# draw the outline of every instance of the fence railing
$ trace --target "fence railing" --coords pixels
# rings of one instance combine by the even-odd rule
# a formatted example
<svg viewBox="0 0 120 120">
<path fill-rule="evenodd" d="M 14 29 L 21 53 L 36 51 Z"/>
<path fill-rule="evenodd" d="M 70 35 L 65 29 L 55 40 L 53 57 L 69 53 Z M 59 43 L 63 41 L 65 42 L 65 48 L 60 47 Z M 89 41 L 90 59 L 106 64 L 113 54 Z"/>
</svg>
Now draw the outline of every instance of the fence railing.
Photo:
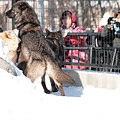
<svg viewBox="0 0 120 120">
<path fill-rule="evenodd" d="M 63 66 L 68 68 L 75 69 L 81 69 L 82 66 L 85 69 L 100 71 L 118 72 L 120 71 L 120 48 L 112 47 L 102 47 L 96 46 L 96 38 L 100 40 L 98 41 L 102 40 L 101 37 L 101 33 L 96 32 L 96 33 L 85 32 L 83 33 L 68 33 L 68 36 L 78 36 L 76 37 L 80 38 L 80 36 L 82 36 L 86 37 L 87 41 L 88 43 L 89 41 L 89 45 L 85 47 L 80 47 L 78 44 L 78 47 L 66 47 L 64 51 L 64 57 Z M 78 51 L 78 55 L 75 59 L 74 57 L 76 56 L 71 56 L 74 54 L 71 54 L 69 58 L 68 57 L 66 61 L 66 51 L 74 51 L 72 50 L 83 51 L 84 51 L 85 55 L 85 60 L 83 60 L 88 62 L 81 62 L 79 58 L 80 56 Z M 78 39 L 79 42 L 80 39 Z"/>
</svg>

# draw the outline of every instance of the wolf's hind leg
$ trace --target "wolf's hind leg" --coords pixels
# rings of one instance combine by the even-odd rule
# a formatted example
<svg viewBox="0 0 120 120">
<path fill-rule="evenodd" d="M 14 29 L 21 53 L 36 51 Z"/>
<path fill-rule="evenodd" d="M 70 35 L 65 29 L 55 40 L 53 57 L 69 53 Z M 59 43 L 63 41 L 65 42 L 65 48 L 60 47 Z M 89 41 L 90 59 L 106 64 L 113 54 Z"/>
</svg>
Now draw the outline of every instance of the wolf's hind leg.
<svg viewBox="0 0 120 120">
<path fill-rule="evenodd" d="M 52 91 L 53 92 L 57 92 L 58 91 L 58 87 L 57 86 L 51 77 L 50 78 L 49 76 L 51 85 Z"/>
<path fill-rule="evenodd" d="M 51 92 L 51 91 L 47 89 L 45 81 L 45 73 L 42 77 L 42 79 L 41 83 L 45 93 L 50 94 Z"/>
<path fill-rule="evenodd" d="M 65 96 L 64 90 L 63 89 L 62 84 L 54 80 L 55 84 L 56 83 L 61 94 L 61 96 Z"/>
</svg>

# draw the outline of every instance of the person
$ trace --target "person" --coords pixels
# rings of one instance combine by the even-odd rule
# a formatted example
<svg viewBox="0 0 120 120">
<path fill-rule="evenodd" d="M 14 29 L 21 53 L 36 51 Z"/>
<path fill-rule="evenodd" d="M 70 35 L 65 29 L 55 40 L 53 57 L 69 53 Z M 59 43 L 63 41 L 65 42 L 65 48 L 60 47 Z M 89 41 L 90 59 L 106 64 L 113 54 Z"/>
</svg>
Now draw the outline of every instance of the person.
<svg viewBox="0 0 120 120">
<path fill-rule="evenodd" d="M 63 12 L 60 18 L 61 26 L 62 30 L 62 34 L 64 39 L 65 46 L 70 47 L 83 47 L 87 46 L 85 38 L 83 36 L 77 37 L 79 36 L 70 36 L 66 35 L 68 34 L 68 32 L 74 33 L 79 32 L 83 32 L 83 29 L 79 26 L 77 25 L 77 21 L 76 17 L 71 11 L 67 10 Z M 80 63 L 87 63 L 88 61 L 88 57 L 85 51 L 81 50 L 80 51 L 78 50 L 69 50 L 66 55 L 66 62 L 71 62 L 69 61 L 76 62 L 80 61 Z M 80 68 L 77 66 L 72 66 L 73 69 L 78 68 L 82 70 L 82 69 L 86 69 L 86 67 L 84 66 L 80 66 Z M 67 68 L 71 68 L 71 66 L 70 65 L 66 65 Z"/>
<path fill-rule="evenodd" d="M 105 26 L 101 33 L 101 35 L 103 38 L 103 40 L 107 42 L 107 47 L 111 47 L 120 48 L 120 9 L 118 9 L 115 13 L 114 17 L 109 17 L 107 25 Z M 115 64 L 118 64 L 116 65 L 120 64 L 119 60 L 120 62 L 120 52 L 118 49 L 116 56 Z"/>
<path fill-rule="evenodd" d="M 104 39 L 105 41 L 109 42 L 109 46 L 112 47 L 120 47 L 120 35 L 119 37 L 120 29 L 120 8 L 116 13 L 115 11 L 115 16 L 113 17 L 109 17 L 108 20 L 107 24 L 104 28 L 101 33 L 101 35 Z"/>
<path fill-rule="evenodd" d="M 119 36 L 120 32 L 120 8 L 115 14 L 116 21 L 114 25 L 114 33 L 116 34 L 113 42 L 113 46 L 116 47 L 120 47 L 120 34 Z M 118 34 L 118 35 L 117 36 L 117 34 Z"/>
</svg>

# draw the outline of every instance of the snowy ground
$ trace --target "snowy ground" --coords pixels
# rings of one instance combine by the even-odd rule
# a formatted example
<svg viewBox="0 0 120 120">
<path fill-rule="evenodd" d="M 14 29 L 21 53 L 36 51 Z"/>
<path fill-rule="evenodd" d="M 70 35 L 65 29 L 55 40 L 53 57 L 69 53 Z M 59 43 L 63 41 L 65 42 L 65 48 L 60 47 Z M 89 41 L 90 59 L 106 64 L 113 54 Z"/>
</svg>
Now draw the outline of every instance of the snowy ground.
<svg viewBox="0 0 120 120">
<path fill-rule="evenodd" d="M 119 89 L 113 90 L 101 89 L 95 88 L 91 86 L 87 86 L 86 88 L 78 87 L 70 86 L 72 87 L 64 87 L 64 89 L 66 96 L 60 96 L 60 93 L 58 92 L 50 94 L 49 95 L 44 93 L 42 88 L 41 85 L 40 80 L 36 81 L 34 82 L 36 83 L 31 83 L 31 81 L 22 74 L 22 72 L 13 65 L 16 69 L 18 76 L 13 76 L 2 69 L 0 69 L 0 120 L 53 120 L 120 120 L 120 111 L 119 113 L 120 105 L 120 91 Z M 47 85 L 50 90 L 49 82 L 47 82 Z M 0 53 L 1 56 L 4 53 Z"/>
</svg>

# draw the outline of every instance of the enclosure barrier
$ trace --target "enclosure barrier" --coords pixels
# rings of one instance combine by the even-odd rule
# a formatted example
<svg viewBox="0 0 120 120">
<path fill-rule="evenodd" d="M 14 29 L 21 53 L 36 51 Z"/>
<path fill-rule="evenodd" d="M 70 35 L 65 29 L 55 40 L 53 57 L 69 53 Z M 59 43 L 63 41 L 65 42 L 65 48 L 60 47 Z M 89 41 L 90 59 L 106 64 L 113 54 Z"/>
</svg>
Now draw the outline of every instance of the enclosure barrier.
<svg viewBox="0 0 120 120">
<path fill-rule="evenodd" d="M 75 86 L 80 86 L 84 88 L 89 85 L 90 85 L 96 88 L 103 88 L 113 90 L 118 88 L 119 90 L 120 88 L 120 79 L 119 75 L 120 77 L 119 73 L 107 72 L 100 72 L 88 70 L 78 70 L 68 69 L 64 68 L 63 71 L 67 74 L 71 76 L 75 82 Z M 63 86 L 71 86 L 68 84 L 63 84 Z"/>
<path fill-rule="evenodd" d="M 85 47 L 80 47 L 78 44 L 78 47 L 66 47 L 64 51 L 64 58 L 63 65 L 65 69 L 67 64 L 68 65 L 72 67 L 69 67 L 74 70 L 73 66 L 78 66 L 78 68 L 76 67 L 75 69 L 79 69 L 82 66 L 87 66 L 86 69 L 100 71 L 118 72 L 120 71 L 120 63 L 119 54 L 120 48 L 112 47 L 102 47 L 96 46 L 96 40 L 102 41 L 101 37 L 101 33 L 95 32 L 97 33 L 93 32 L 94 33 L 90 32 L 86 32 L 82 33 L 68 33 L 68 36 L 77 36 L 78 38 L 79 43 L 80 41 L 80 36 L 82 36 L 86 37 L 87 42 L 89 42 L 89 44 Z M 79 54 L 78 54 L 78 59 L 77 57 L 78 62 L 68 61 L 65 60 L 66 56 L 65 58 L 65 52 L 68 50 L 72 50 L 70 51 L 74 50 L 83 51 L 88 55 L 88 62 L 86 63 L 80 63 L 79 60 Z M 71 57 L 72 59 L 72 55 L 71 53 Z"/>
</svg>

